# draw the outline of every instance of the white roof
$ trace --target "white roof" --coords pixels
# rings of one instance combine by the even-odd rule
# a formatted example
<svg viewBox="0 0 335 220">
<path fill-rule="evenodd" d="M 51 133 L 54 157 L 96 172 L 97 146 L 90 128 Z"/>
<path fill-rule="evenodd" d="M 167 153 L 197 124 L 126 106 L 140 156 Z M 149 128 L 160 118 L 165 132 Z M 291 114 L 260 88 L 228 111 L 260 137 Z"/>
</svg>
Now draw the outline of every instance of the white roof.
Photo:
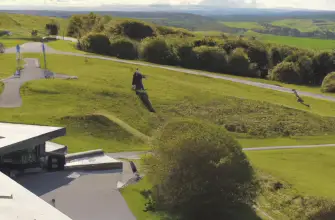
<svg viewBox="0 0 335 220">
<path fill-rule="evenodd" d="M 5 175 L 0 172 L 0 219 L 9 220 L 72 220 L 64 214 L 59 211 L 51 205 L 47 203 Z M 12 194 L 13 198 L 10 198 Z"/>
<path fill-rule="evenodd" d="M 20 150 L 24 149 L 28 147 L 33 147 L 55 138 L 62 136 L 64 136 L 66 132 L 66 128 L 32 125 L 17 124 L 7 123 L 0 123 L 0 154 L 8 153 L 13 151 Z"/>
</svg>

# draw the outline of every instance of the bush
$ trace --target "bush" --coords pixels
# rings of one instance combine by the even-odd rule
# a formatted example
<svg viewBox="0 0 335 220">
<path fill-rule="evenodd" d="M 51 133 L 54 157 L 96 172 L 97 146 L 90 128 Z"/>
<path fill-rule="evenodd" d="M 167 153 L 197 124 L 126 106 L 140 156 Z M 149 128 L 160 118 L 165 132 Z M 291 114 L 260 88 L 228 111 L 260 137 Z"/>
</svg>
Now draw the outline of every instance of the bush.
<svg viewBox="0 0 335 220">
<path fill-rule="evenodd" d="M 229 68 L 230 73 L 241 76 L 247 76 L 254 77 L 256 76 L 251 74 L 253 73 L 250 71 L 249 70 L 249 65 L 250 65 L 248 56 L 244 51 L 244 49 L 240 48 L 236 48 L 230 55 L 228 60 Z"/>
<path fill-rule="evenodd" d="M 215 72 L 225 72 L 227 69 L 227 56 L 226 52 L 222 49 L 218 47 L 199 46 L 201 47 L 199 47 L 193 48 L 193 52 L 197 58 L 197 59 L 196 63 L 198 68 Z"/>
<path fill-rule="evenodd" d="M 153 148 L 153 155 L 146 158 L 144 162 L 148 178 L 155 187 L 153 199 L 154 198 L 157 205 L 156 209 L 166 209 L 185 219 L 203 220 L 204 219 L 236 219 L 231 216 L 238 211 L 239 207 L 253 204 L 257 193 L 258 187 L 254 172 L 242 150 L 241 146 L 221 127 L 191 120 L 183 120 L 169 123 L 162 130 L 162 132 L 157 139 L 158 146 Z"/>
<path fill-rule="evenodd" d="M 111 51 L 111 55 L 119 58 L 126 59 L 137 59 L 138 57 L 138 53 L 137 44 L 131 40 L 126 38 L 119 38 L 111 41 L 111 47 L 110 45 Z"/>
<path fill-rule="evenodd" d="M 180 65 L 187 68 L 197 68 L 197 58 L 193 50 L 193 44 L 190 42 L 185 41 L 181 42 L 174 42 L 173 47 L 175 48 L 179 62 Z"/>
<path fill-rule="evenodd" d="M 142 41 L 140 47 L 140 58 L 146 61 L 159 64 L 172 65 L 174 65 L 178 63 L 178 58 L 176 53 L 173 47 L 166 42 L 163 38 L 159 38 L 155 37 L 156 38 L 148 38 Z"/>
<path fill-rule="evenodd" d="M 314 83 L 319 85 L 323 82 L 322 81 L 327 74 L 333 71 L 335 71 L 335 59 L 334 55 L 328 52 L 322 52 L 318 54 L 313 58 L 313 63 L 315 70 L 316 75 L 315 77 L 315 81 Z"/>
<path fill-rule="evenodd" d="M 193 37 L 194 35 L 190 32 L 188 30 L 179 28 L 175 28 L 163 26 L 156 26 L 157 34 L 162 35 L 178 35 L 188 37 Z"/>
<path fill-rule="evenodd" d="M 299 68 L 295 63 L 291 62 L 283 62 L 279 64 L 272 70 L 271 77 L 271 79 L 282 82 L 296 84 L 300 84 L 302 80 L 299 72 Z"/>
<path fill-rule="evenodd" d="M 150 37 L 156 36 L 156 33 L 154 28 L 150 25 L 143 22 L 127 20 L 123 20 L 125 21 L 118 22 L 116 23 L 112 22 L 107 29 L 107 32 L 113 36 L 124 36 L 134 40 L 141 40 Z"/>
<path fill-rule="evenodd" d="M 106 35 L 97 33 L 91 33 L 87 35 L 80 40 L 80 48 L 85 51 L 101 54 L 109 54 L 110 52 L 110 43 L 109 39 Z"/>
<path fill-rule="evenodd" d="M 322 92 L 326 92 L 333 93 L 335 92 L 335 72 L 331 72 L 333 73 L 329 73 L 324 79 L 322 83 L 322 84 L 321 88 Z"/>
<path fill-rule="evenodd" d="M 261 74 L 261 78 L 265 78 L 267 76 L 268 72 L 268 68 L 269 58 L 267 50 L 263 44 L 257 43 L 251 43 L 253 44 L 249 44 L 249 46 L 247 49 L 247 53 L 251 63 L 256 63 L 259 70 Z M 255 67 L 255 65 L 252 66 Z"/>
</svg>

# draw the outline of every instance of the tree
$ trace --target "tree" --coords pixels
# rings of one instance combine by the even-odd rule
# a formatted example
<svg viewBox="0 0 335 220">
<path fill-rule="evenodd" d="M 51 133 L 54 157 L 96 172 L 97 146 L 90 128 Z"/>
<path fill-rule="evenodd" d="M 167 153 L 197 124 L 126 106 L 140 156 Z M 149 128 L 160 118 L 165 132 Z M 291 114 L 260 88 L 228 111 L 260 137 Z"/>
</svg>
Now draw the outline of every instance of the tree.
<svg viewBox="0 0 335 220">
<path fill-rule="evenodd" d="M 109 39 L 106 35 L 97 33 L 90 33 L 82 38 L 80 44 L 80 48 L 85 51 L 101 54 L 105 54 L 106 55 L 110 54 L 110 43 Z"/>
<path fill-rule="evenodd" d="M 321 88 L 322 92 L 329 92 L 334 93 L 335 91 L 335 72 L 331 72 L 333 73 L 329 73 L 324 79 L 322 83 L 322 84 Z"/>
<path fill-rule="evenodd" d="M 110 51 L 112 56 L 115 56 L 119 58 L 126 59 L 137 59 L 138 57 L 138 52 L 137 43 L 136 43 L 129 39 L 125 38 L 118 38 L 111 41 L 111 51 Z"/>
<path fill-rule="evenodd" d="M 175 52 L 173 47 L 169 44 L 162 38 L 158 37 L 153 37 L 155 38 L 147 38 L 142 41 L 140 47 L 140 58 L 141 58 L 146 61 L 160 64 L 171 65 L 178 63 L 178 60 L 176 52 Z"/>
<path fill-rule="evenodd" d="M 228 57 L 225 51 L 222 49 L 218 47 L 201 46 L 199 47 L 193 48 L 193 52 L 197 58 L 196 63 L 198 67 L 198 68 L 215 72 L 223 72 L 227 71 L 227 61 Z"/>
<path fill-rule="evenodd" d="M 148 178 L 155 187 L 153 197 L 157 205 L 156 209 L 164 209 L 176 214 L 184 219 L 200 220 L 207 219 L 240 219 L 233 215 L 238 214 L 240 208 L 253 205 L 258 189 L 258 184 L 253 170 L 242 150 L 241 146 L 229 135 L 223 127 L 192 120 L 181 120 L 171 122 L 164 126 L 156 140 L 156 147 L 153 148 L 153 154 L 145 158 L 144 162 Z"/>
<path fill-rule="evenodd" d="M 111 22 L 111 23 L 107 29 L 108 34 L 112 36 L 124 36 L 134 40 L 141 40 L 147 38 L 156 36 L 156 33 L 154 28 L 150 25 L 143 22 L 128 20 L 124 20 L 126 21 L 116 22 Z"/>
<path fill-rule="evenodd" d="M 58 35 L 59 30 L 59 26 L 55 21 L 51 21 L 53 22 L 46 24 L 45 28 L 49 36 L 50 35 Z"/>
<path fill-rule="evenodd" d="M 84 26 L 82 18 L 80 15 L 73 15 L 69 20 L 69 24 L 67 30 L 67 35 L 73 37 L 78 38 L 80 38 L 84 35 L 84 31 L 83 30 Z"/>
<path fill-rule="evenodd" d="M 300 71 L 298 65 L 292 62 L 283 62 L 279 64 L 272 70 L 271 77 L 271 79 L 274 80 L 282 82 L 295 84 L 299 84 L 302 82 L 302 78 L 299 72 Z"/>
</svg>

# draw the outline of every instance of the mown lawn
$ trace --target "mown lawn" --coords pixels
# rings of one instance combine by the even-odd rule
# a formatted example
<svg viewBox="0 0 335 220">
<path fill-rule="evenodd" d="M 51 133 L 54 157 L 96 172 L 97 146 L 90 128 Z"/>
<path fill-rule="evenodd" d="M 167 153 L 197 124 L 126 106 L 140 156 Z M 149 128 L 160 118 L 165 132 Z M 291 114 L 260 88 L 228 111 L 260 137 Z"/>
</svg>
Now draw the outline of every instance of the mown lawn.
<svg viewBox="0 0 335 220">
<path fill-rule="evenodd" d="M 60 143 L 67 144 L 71 152 L 101 148 L 109 152 L 145 150 L 149 149 L 147 142 L 141 137 L 141 133 L 149 137 L 155 135 L 157 129 L 164 123 L 176 117 L 194 117 L 227 127 L 231 131 L 244 137 L 282 137 L 288 134 L 292 134 L 301 136 L 320 135 L 335 133 L 334 118 L 328 118 L 324 116 L 333 116 L 335 112 L 335 103 L 312 99 L 305 99 L 314 107 L 309 109 L 297 103 L 293 95 L 205 77 L 201 77 L 152 67 L 141 67 L 140 70 L 149 77 L 144 83 L 148 90 L 149 96 L 157 112 L 156 114 L 150 113 L 145 109 L 131 89 L 132 74 L 137 66 L 102 60 L 90 59 L 85 65 L 85 58 L 79 57 L 47 54 L 48 66 L 53 72 L 78 76 L 79 80 L 41 80 L 30 82 L 24 85 L 21 91 L 23 98 L 23 107 L 15 109 L 0 109 L 0 120 L 5 121 L 64 126 L 68 128 L 68 136 L 55 140 Z M 36 57 L 43 60 L 40 54 L 25 54 L 24 57 Z"/>
<path fill-rule="evenodd" d="M 289 183 L 303 195 L 328 197 L 329 198 L 335 198 L 335 187 L 334 189 L 335 179 L 333 174 L 335 171 L 335 148 L 313 148 L 309 149 L 274 150 L 272 151 L 246 152 L 251 161 L 254 166 L 279 179 Z"/>
<path fill-rule="evenodd" d="M 57 41 L 52 41 L 47 43 L 50 47 L 56 50 L 67 52 L 70 52 L 81 53 L 85 54 L 86 52 L 81 51 L 77 49 L 76 48 L 76 43 L 70 41 L 62 40 L 55 40 Z"/>
<path fill-rule="evenodd" d="M 17 63 L 16 59 L 16 55 L 14 54 L 0 54 L 0 80 L 3 79 L 4 79 L 14 74 L 16 69 L 16 63 Z"/>
<path fill-rule="evenodd" d="M 279 36 L 267 34 L 262 34 L 256 33 L 252 31 L 248 31 L 248 32 L 244 34 L 251 36 L 254 36 L 259 40 L 269 43 L 273 43 L 278 44 L 292 46 L 300 48 L 308 49 L 321 50 L 332 50 L 335 46 L 335 40 L 318 39 L 310 38 L 304 38 L 285 36 Z"/>
<path fill-rule="evenodd" d="M 25 43 L 29 41 L 27 40 L 18 39 L 6 38 L 1 38 L 0 36 L 0 43 L 2 43 L 6 46 L 4 47 L 7 48 L 16 47 L 16 45 L 20 45 Z"/>
</svg>

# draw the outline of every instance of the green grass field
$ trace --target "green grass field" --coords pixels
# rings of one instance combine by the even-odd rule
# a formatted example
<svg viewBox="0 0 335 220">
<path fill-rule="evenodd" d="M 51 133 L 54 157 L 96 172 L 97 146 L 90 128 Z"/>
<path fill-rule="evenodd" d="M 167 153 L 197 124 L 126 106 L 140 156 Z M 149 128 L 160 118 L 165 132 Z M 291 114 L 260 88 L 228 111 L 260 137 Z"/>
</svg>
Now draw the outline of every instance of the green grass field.
<svg viewBox="0 0 335 220">
<path fill-rule="evenodd" d="M 0 74 L 0 79 L 4 79 L 14 74 L 15 70 L 16 70 L 16 66 L 17 62 L 16 59 L 16 55 L 14 54 L 0 54 L 0 67 L 1 65 Z"/>
<path fill-rule="evenodd" d="M 280 179 L 293 185 L 294 188 L 299 190 L 302 194 L 312 196 L 320 196 L 324 197 L 335 198 L 335 190 L 334 188 L 335 180 L 332 175 L 335 170 L 335 163 L 334 159 L 335 153 L 335 148 L 317 148 L 313 149 L 302 149 L 280 150 L 267 151 L 251 152 L 247 152 L 247 154 L 254 166 Z"/>
<path fill-rule="evenodd" d="M 196 76 L 150 67 L 141 67 L 141 71 L 149 76 L 145 83 L 151 100 L 158 113 L 154 114 L 148 112 L 143 106 L 130 88 L 132 74 L 137 66 L 102 60 L 90 59 L 86 65 L 83 58 L 48 54 L 48 67 L 55 72 L 78 76 L 80 80 L 40 80 L 27 83 L 21 90 L 23 98 L 23 107 L 15 109 L 0 109 L 0 120 L 38 124 L 68 126 L 68 135 L 56 141 L 68 145 L 71 152 L 101 148 L 109 152 L 120 151 L 148 150 L 148 144 L 144 137 L 153 135 L 158 127 L 163 123 L 175 117 L 196 117 L 214 123 L 226 126 L 241 138 L 251 137 L 258 138 L 263 135 L 270 136 L 282 136 L 289 132 L 305 136 L 335 133 L 335 129 L 332 124 L 335 119 L 324 117 L 335 115 L 335 103 L 311 99 L 306 100 L 315 107 L 307 109 L 296 102 L 293 95 L 287 94 L 205 77 Z M 9 55 L 2 55 L 12 61 L 15 68 L 15 59 Z M 24 54 L 25 57 L 42 57 L 37 54 Z M 272 142 L 262 139 L 267 145 Z M 292 140 L 286 138 L 284 142 Z"/>
<path fill-rule="evenodd" d="M 320 30 L 327 30 L 334 31 L 335 27 L 335 22 L 333 21 L 320 19 L 316 19 L 319 21 L 315 21 L 310 19 L 282 19 L 284 20 L 280 20 L 272 22 L 273 25 L 280 26 L 284 27 L 295 28 L 303 32 L 310 32 Z"/>
<path fill-rule="evenodd" d="M 5 38 L 1 38 L 0 36 L 0 43 L 3 43 L 5 46 L 5 48 L 9 48 L 14 47 L 17 45 L 20 45 L 25 43 L 29 41 L 27 40 L 17 39 Z"/>
<path fill-rule="evenodd" d="M 227 26 L 232 27 L 238 28 L 251 29 L 263 29 L 265 28 L 256 22 L 220 22 Z"/>
<path fill-rule="evenodd" d="M 255 36 L 258 40 L 263 41 L 268 43 L 272 43 L 286 45 L 301 48 L 319 50 L 331 50 L 335 48 L 335 40 L 318 39 L 308 38 L 303 38 L 284 36 L 279 36 L 266 34 L 262 34 L 256 33 L 252 31 L 249 31 L 245 33 L 245 35 L 250 36 Z"/>
<path fill-rule="evenodd" d="M 85 53 L 86 55 L 86 52 L 81 51 L 77 49 L 76 48 L 76 43 L 69 41 L 59 40 L 55 40 L 57 41 L 52 41 L 47 43 L 47 45 L 56 50 L 68 52 L 83 53 L 83 54 Z"/>
<path fill-rule="evenodd" d="M 66 19 L 47 17 L 42 16 L 38 16 L 19 14 L 14 14 L 0 13 L 0 30 L 8 30 L 12 32 L 13 36 L 10 36 L 14 38 L 26 37 L 30 37 L 31 35 L 31 31 L 34 29 L 38 30 L 38 35 L 43 36 L 46 34 L 45 29 L 45 25 L 50 22 L 53 21 L 57 22 L 59 24 L 60 28 L 59 32 L 62 33 L 65 29 L 66 31 L 68 21 Z"/>
</svg>

